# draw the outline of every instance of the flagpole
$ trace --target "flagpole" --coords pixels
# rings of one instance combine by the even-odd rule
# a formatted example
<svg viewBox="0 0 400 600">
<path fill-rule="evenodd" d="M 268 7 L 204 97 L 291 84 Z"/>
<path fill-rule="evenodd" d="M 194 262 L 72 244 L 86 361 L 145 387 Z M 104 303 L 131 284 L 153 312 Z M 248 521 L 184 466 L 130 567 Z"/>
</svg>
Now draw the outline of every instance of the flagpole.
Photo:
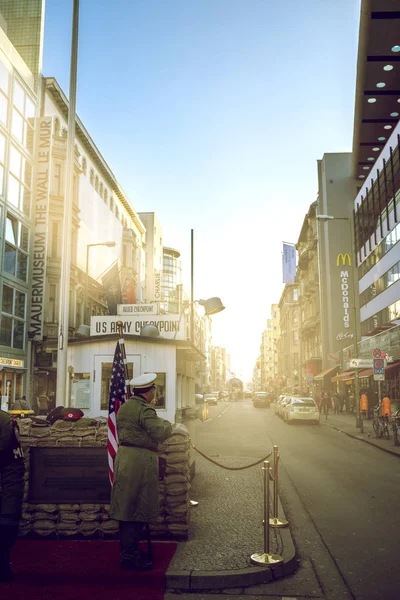
<svg viewBox="0 0 400 600">
<path fill-rule="evenodd" d="M 123 334 L 123 321 L 117 321 L 116 326 L 117 326 L 117 330 L 119 337 L 119 343 L 121 351 L 123 362 L 124 364 L 125 380 L 127 396 L 127 400 L 131 396 L 130 385 L 130 379 L 128 371 L 128 364 L 126 355 L 125 344 Z"/>
<path fill-rule="evenodd" d="M 57 367 L 56 395 L 57 405 L 69 406 L 69 399 L 66 395 L 67 364 L 68 354 L 69 314 L 71 254 L 71 240 L 73 193 L 74 159 L 75 123 L 76 105 L 77 69 L 79 9 L 79 0 L 74 0 L 73 7 L 71 53 L 69 97 L 68 120 L 68 130 L 66 156 L 64 202 L 62 245 L 62 253 L 59 298 L 59 321 Z"/>
</svg>

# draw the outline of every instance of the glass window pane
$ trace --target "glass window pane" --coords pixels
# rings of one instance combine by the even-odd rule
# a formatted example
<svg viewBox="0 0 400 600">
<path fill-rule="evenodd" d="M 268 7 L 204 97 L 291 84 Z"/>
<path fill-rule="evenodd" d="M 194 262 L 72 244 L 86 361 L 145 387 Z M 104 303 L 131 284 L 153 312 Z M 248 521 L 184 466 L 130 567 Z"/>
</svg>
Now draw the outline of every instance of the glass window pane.
<svg viewBox="0 0 400 600">
<path fill-rule="evenodd" d="M 0 333 L 0 344 L 3 345 L 11 347 L 12 325 L 12 319 L 9 317 L 2 316 L 1 318 Z"/>
<path fill-rule="evenodd" d="M 35 116 L 35 106 L 31 99 L 27 96 L 26 95 L 25 114 L 25 119 L 32 118 Z"/>
<path fill-rule="evenodd" d="M 0 168 L 0 194 L 3 195 L 3 191 L 4 175 L 4 169 L 1 165 Z"/>
<path fill-rule="evenodd" d="M 5 156 L 5 137 L 4 135 L 0 133 L 0 162 L 4 164 Z"/>
<path fill-rule="evenodd" d="M 4 263 L 4 270 L 8 273 L 15 275 L 16 267 L 16 249 L 8 244 L 6 242 L 5 246 Z"/>
<path fill-rule="evenodd" d="M 23 119 L 21 115 L 14 109 L 13 108 L 12 117 L 11 132 L 20 143 L 22 144 L 23 140 Z"/>
<path fill-rule="evenodd" d="M 19 110 L 23 115 L 24 113 L 24 105 L 25 93 L 22 87 L 19 83 L 19 82 L 15 80 L 14 82 L 14 86 L 13 103 Z"/>
<path fill-rule="evenodd" d="M 27 187 L 31 188 L 32 180 L 32 167 L 29 162 L 24 159 L 23 162 L 23 172 L 22 174 L 23 182 Z"/>
<path fill-rule="evenodd" d="M 0 61 L 0 88 L 4 91 L 6 95 L 8 95 L 9 83 L 9 72 L 5 65 Z"/>
<path fill-rule="evenodd" d="M 14 348 L 23 349 L 24 345 L 24 341 L 25 325 L 23 321 L 18 321 L 14 320 L 14 329 L 13 346 Z"/>
<path fill-rule="evenodd" d="M 15 245 L 19 244 L 18 243 L 18 222 L 14 219 L 13 219 L 8 216 L 7 215 L 6 224 L 6 228 L 5 237 L 7 241 Z"/>
<path fill-rule="evenodd" d="M 34 132 L 34 131 L 30 124 L 25 124 L 26 132 L 25 130 L 25 135 L 26 139 L 25 146 L 28 151 L 28 152 L 33 153 Z"/>
<path fill-rule="evenodd" d="M 21 224 L 20 233 L 19 247 L 26 252 L 28 252 L 29 242 L 29 232 L 28 228 Z"/>
<path fill-rule="evenodd" d="M 13 292 L 14 290 L 8 286 L 4 285 L 3 286 L 2 311 L 3 312 L 5 312 L 9 314 L 13 314 Z"/>
<path fill-rule="evenodd" d="M 14 315 L 21 318 L 25 319 L 25 310 L 26 294 L 22 292 L 16 290 L 15 293 L 15 300 Z"/>
<path fill-rule="evenodd" d="M 27 277 L 27 265 L 28 259 L 27 255 L 23 253 L 20 251 L 18 251 L 18 256 L 17 271 L 16 276 L 24 281 L 26 281 Z"/>
<path fill-rule="evenodd" d="M 10 171 L 19 179 L 21 176 L 21 172 L 22 156 L 15 146 L 11 145 L 10 154 Z"/>
<path fill-rule="evenodd" d="M 30 212 L 31 194 L 27 189 L 23 187 L 22 190 L 23 197 L 22 200 L 22 210 L 24 214 L 29 216 Z"/>
<path fill-rule="evenodd" d="M 0 119 L 3 124 L 7 125 L 7 117 L 8 101 L 4 94 L 0 92 Z"/>
<path fill-rule="evenodd" d="M 19 190 L 20 186 L 18 181 L 10 174 L 9 173 L 8 184 L 8 190 L 7 194 L 8 200 L 9 202 L 18 208 L 19 208 Z"/>
</svg>

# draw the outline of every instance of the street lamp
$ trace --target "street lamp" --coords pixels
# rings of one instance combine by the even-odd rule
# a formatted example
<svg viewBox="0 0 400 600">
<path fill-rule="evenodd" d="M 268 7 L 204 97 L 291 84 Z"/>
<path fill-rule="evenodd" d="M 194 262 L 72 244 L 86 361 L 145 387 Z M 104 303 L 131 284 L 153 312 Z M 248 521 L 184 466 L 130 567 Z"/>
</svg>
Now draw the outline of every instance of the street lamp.
<svg viewBox="0 0 400 600">
<path fill-rule="evenodd" d="M 178 331 L 179 331 L 182 318 L 184 310 L 192 306 L 196 303 L 204 307 L 205 311 L 205 315 L 208 316 L 223 311 L 225 308 L 221 301 L 219 297 L 212 297 L 206 300 L 195 300 L 186 305 L 182 310 L 179 318 L 178 327 L 175 333 L 174 338 L 175 339 Z M 191 323 L 191 332 L 193 332 L 193 323 Z M 193 342 L 193 335 L 191 335 L 191 342 Z M 193 317 L 193 311 L 192 313 L 192 319 Z"/>
<path fill-rule="evenodd" d="M 85 284 L 84 295 L 83 319 L 84 323 L 86 320 L 87 305 L 88 295 L 88 281 L 89 259 L 89 252 L 91 247 L 97 246 L 116 247 L 116 241 L 107 241 L 109 242 L 96 243 L 87 245 L 86 260 Z"/>
<path fill-rule="evenodd" d="M 356 263 L 356 255 L 353 232 L 352 221 L 351 217 L 338 217 L 330 215 L 322 214 L 316 216 L 317 221 L 325 222 L 337 220 L 347 221 L 349 225 L 352 260 L 352 273 L 353 279 L 352 292 L 352 296 L 354 315 L 354 359 L 358 358 L 358 341 L 360 337 L 358 323 L 356 297 L 356 286 L 358 286 L 358 282 L 355 269 Z M 356 427 L 361 428 L 359 382 L 359 374 L 358 369 L 355 369 L 354 389 L 356 405 Z"/>
</svg>

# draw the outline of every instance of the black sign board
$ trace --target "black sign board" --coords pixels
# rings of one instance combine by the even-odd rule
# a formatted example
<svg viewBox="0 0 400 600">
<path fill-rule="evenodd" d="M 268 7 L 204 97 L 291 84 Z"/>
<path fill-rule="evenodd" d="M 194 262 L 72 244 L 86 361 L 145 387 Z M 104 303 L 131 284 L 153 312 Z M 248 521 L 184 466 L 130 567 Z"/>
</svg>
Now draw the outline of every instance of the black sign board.
<svg viewBox="0 0 400 600">
<path fill-rule="evenodd" d="M 106 447 L 99 448 L 43 447 L 30 447 L 30 466 L 28 503 L 87 503 L 92 504 L 109 503 L 111 489 L 109 480 L 107 451 Z"/>
</svg>

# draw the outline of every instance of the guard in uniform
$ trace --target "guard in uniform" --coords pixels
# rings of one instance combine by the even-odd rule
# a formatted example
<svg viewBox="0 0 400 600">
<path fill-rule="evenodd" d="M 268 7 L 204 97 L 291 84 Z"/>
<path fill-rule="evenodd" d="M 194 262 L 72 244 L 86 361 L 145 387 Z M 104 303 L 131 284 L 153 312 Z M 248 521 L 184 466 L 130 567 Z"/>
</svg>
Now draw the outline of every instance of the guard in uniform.
<svg viewBox="0 0 400 600">
<path fill-rule="evenodd" d="M 19 523 L 21 517 L 24 488 L 24 474 L 25 470 L 23 452 L 19 440 L 19 428 L 16 420 L 11 418 L 8 413 L 0 410 L 0 582 L 8 582 L 14 579 L 10 564 L 10 551 L 17 538 Z"/>
<path fill-rule="evenodd" d="M 158 443 L 167 439 L 172 434 L 172 426 L 170 422 L 158 417 L 156 411 L 150 404 L 154 397 L 156 374 L 150 373 L 133 378 L 130 383 L 134 395 L 121 406 L 117 414 L 117 432 L 120 445 L 114 463 L 114 482 L 111 495 L 110 517 L 119 521 L 120 531 L 121 569 L 147 570 L 152 568 L 152 561 L 140 553 L 139 546 L 142 531 L 145 523 L 156 521 L 159 515 Z"/>
</svg>

